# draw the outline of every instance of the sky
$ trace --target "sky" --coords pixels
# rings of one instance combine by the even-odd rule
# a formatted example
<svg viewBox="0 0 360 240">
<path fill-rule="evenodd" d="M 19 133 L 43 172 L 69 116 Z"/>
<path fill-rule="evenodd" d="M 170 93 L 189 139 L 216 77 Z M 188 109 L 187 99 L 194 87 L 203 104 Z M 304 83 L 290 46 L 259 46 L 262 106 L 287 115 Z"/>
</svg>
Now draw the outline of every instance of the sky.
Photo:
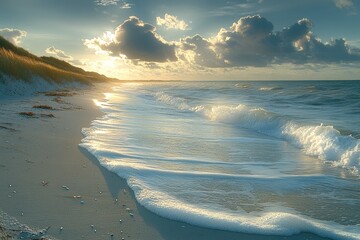
<svg viewBox="0 0 360 240">
<path fill-rule="evenodd" d="M 37 55 L 43 55 L 56 57 L 86 70 L 99 72 L 108 76 L 126 80 L 326 80 L 360 79 L 360 0 L 354 0 L 180 0 L 25 0 L 0 0 L 0 34 L 14 43 Z"/>
</svg>

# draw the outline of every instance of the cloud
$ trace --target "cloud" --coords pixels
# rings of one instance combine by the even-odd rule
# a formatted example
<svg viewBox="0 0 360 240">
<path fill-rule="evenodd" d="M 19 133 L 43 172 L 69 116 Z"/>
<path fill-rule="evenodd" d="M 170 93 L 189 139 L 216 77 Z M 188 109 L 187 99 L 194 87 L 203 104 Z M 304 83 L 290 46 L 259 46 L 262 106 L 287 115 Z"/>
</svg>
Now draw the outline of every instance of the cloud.
<svg viewBox="0 0 360 240">
<path fill-rule="evenodd" d="M 177 61 L 176 65 L 185 64 L 189 66 L 208 69 L 215 68 L 221 68 L 228 69 L 233 68 L 264 67 L 285 64 L 301 65 L 308 64 L 347 64 L 360 62 L 360 48 L 351 45 L 344 39 L 335 39 L 325 42 L 318 38 L 312 31 L 313 24 L 308 18 L 301 19 L 289 26 L 277 31 L 269 20 L 259 15 L 241 17 L 240 19 L 227 28 L 222 28 L 213 36 L 206 38 L 198 34 L 181 38 L 176 42 L 168 42 L 156 33 L 156 28 L 134 16 L 129 18 L 117 27 L 114 32 L 105 32 L 102 37 L 84 40 L 84 45 L 98 53 L 104 54 L 130 61 L 139 64 L 146 62 L 160 63 Z"/>
<path fill-rule="evenodd" d="M 125 9 L 130 9 L 132 5 L 133 4 L 128 3 L 123 0 L 95 0 L 94 2 L 98 5 L 102 6 L 119 5 L 120 5 L 120 8 Z"/>
<path fill-rule="evenodd" d="M 124 1 L 122 1 L 122 6 L 121 4 L 120 8 L 125 9 L 131 9 L 133 4 L 128 3 Z"/>
<path fill-rule="evenodd" d="M 164 17 L 165 18 L 157 17 L 156 20 L 157 25 L 162 26 L 164 26 L 168 29 L 172 29 L 185 30 L 189 30 L 189 26 L 188 25 L 185 21 L 181 20 L 178 20 L 177 17 L 166 13 Z"/>
<path fill-rule="evenodd" d="M 124 2 L 122 6 L 119 8 L 126 9 L 131 9 L 131 4 L 127 3 Z"/>
<path fill-rule="evenodd" d="M 27 32 L 22 30 L 9 28 L 2 28 L 4 29 L 0 29 L 0 35 L 2 36 L 11 42 L 16 45 L 18 45 L 21 43 L 21 39 L 27 36 Z"/>
<path fill-rule="evenodd" d="M 246 15 L 250 13 L 256 12 L 258 13 L 262 11 L 262 10 L 257 7 L 258 3 L 254 2 L 248 1 L 245 3 L 237 3 L 229 1 L 225 5 L 211 11 L 210 10 L 210 15 L 218 17 L 233 16 L 241 16 Z"/>
<path fill-rule="evenodd" d="M 175 52 L 175 45 L 167 42 L 156 33 L 156 28 L 148 23 L 145 23 L 135 16 L 132 16 L 117 27 L 114 33 L 108 32 L 104 33 L 103 38 L 84 39 L 84 45 L 99 52 L 104 52 L 112 56 L 125 56 L 129 59 L 151 62 L 157 62 L 176 61 L 177 59 Z"/>
<path fill-rule="evenodd" d="M 353 3 L 352 0 L 334 0 L 336 7 L 341 9 L 346 8 L 351 8 L 353 7 Z"/>
<path fill-rule="evenodd" d="M 182 60 L 202 66 L 209 67 L 225 67 L 227 62 L 223 59 L 214 51 L 212 43 L 199 35 L 196 35 L 192 37 L 188 37 L 181 39 L 181 50 L 178 52 Z"/>
<path fill-rule="evenodd" d="M 96 0 L 94 1 L 97 5 L 104 6 L 113 5 L 117 5 L 120 0 Z"/>
<path fill-rule="evenodd" d="M 209 67 L 263 67 L 273 64 L 294 63 L 292 64 L 322 63 L 324 64 L 360 61 L 359 49 L 349 46 L 344 39 L 336 39 L 329 42 L 323 42 L 314 35 L 311 30 L 313 24 L 307 19 L 302 19 L 294 24 L 279 31 L 274 31 L 273 24 L 266 19 L 258 15 L 241 18 L 228 29 L 223 28 L 214 36 L 206 39 L 198 35 L 184 38 L 180 42 L 180 49 L 178 54 L 183 59 L 189 59 L 198 65 Z"/>
<path fill-rule="evenodd" d="M 72 60 L 73 58 L 70 56 L 66 54 L 65 53 L 65 52 L 59 49 L 57 49 L 53 46 L 48 48 L 45 50 L 46 53 L 54 55 L 59 58 L 68 60 Z"/>
</svg>

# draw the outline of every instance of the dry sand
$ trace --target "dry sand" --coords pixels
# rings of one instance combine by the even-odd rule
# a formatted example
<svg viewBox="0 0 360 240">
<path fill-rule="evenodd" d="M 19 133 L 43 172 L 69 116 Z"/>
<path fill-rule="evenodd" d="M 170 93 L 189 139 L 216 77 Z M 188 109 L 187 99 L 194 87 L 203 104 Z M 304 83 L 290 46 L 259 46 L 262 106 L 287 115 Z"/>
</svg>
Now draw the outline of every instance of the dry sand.
<svg viewBox="0 0 360 240">
<path fill-rule="evenodd" d="M 93 99 L 102 99 L 103 93 L 110 90 L 109 85 L 103 84 L 94 88 L 77 91 L 77 95 L 58 98 L 41 94 L 31 97 L 16 98 L 11 100 L 0 100 L 0 210 L 15 218 L 20 222 L 37 229 L 43 229 L 49 226 L 48 234 L 54 239 L 167 239 L 171 240 L 182 239 L 301 239 L 323 239 L 310 234 L 302 234 L 290 237 L 262 236 L 228 232 L 197 227 L 159 217 L 140 206 L 135 200 L 134 195 L 124 180 L 100 166 L 97 161 L 84 150 L 78 147 L 82 138 L 81 129 L 90 125 L 91 121 L 103 115 L 93 103 Z M 33 105 L 51 105 L 58 110 L 32 108 Z M 34 118 L 20 115 L 17 113 L 33 111 L 38 117 Z M 0 239 L 8 239 L 4 236 L 7 230 L 0 227 Z M 53 114 L 55 118 L 40 114 Z M 11 235 L 17 232 L 7 231 Z"/>
</svg>

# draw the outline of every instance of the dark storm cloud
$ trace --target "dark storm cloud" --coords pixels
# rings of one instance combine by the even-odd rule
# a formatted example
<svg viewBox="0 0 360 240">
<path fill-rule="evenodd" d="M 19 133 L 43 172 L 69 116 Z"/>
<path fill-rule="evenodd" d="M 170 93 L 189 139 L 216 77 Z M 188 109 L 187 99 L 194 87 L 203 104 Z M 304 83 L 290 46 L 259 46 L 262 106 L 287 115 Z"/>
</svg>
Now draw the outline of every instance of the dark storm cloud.
<svg viewBox="0 0 360 240">
<path fill-rule="evenodd" d="M 300 20 L 296 23 L 277 32 L 273 32 L 273 24 L 266 19 L 258 15 L 241 18 L 228 29 L 222 28 L 215 37 L 205 39 L 198 35 L 191 37 L 187 37 L 181 40 L 181 47 L 185 53 L 193 52 L 195 62 L 200 65 L 210 67 L 233 67 L 254 66 L 258 67 L 265 66 L 272 64 L 291 63 L 297 64 L 314 63 L 338 63 L 354 61 L 360 61 L 359 49 L 352 49 L 346 43 L 344 39 L 337 39 L 325 44 L 311 32 L 312 24 L 308 19 L 304 19 Z"/>
<path fill-rule="evenodd" d="M 107 39 L 96 38 L 89 40 L 85 40 L 84 44 L 91 48 L 98 48 L 109 53 L 110 55 L 115 56 L 124 55 L 129 59 L 151 62 L 157 62 L 176 61 L 177 59 L 175 52 L 175 45 L 169 43 L 164 40 L 155 32 L 156 28 L 149 24 L 143 22 L 136 17 L 132 16 L 117 27 L 112 37 L 107 36 Z"/>
</svg>

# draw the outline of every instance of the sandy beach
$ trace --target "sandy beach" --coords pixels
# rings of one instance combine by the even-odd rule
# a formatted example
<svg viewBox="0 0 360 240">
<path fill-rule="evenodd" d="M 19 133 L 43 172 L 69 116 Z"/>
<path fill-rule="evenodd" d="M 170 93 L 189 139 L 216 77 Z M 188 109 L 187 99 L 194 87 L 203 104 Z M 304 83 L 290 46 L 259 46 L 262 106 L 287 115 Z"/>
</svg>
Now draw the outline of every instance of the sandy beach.
<svg viewBox="0 0 360 240">
<path fill-rule="evenodd" d="M 0 131 L 1 136 L 0 147 L 0 210 L 33 229 L 44 229 L 49 228 L 46 235 L 53 239 L 203 239 L 326 239 L 310 234 L 301 234 L 289 237 L 265 236 L 229 232 L 209 229 L 194 226 L 160 217 L 143 208 L 136 201 L 133 193 L 124 180 L 99 165 L 98 161 L 78 145 L 83 137 L 81 129 L 90 125 L 91 121 L 103 115 L 94 103 L 93 99 L 102 100 L 104 92 L 112 91 L 109 84 L 99 84 L 98 86 L 76 91 L 73 96 L 48 96 L 44 93 L 29 97 L 21 97 L 1 100 Z M 13 225 L 1 219 L 0 239 L 9 239 L 19 233 L 19 225 Z M 48 105 L 55 109 L 33 109 L 33 105 Z M 19 112 L 28 112 L 33 111 L 36 115 L 32 117 L 19 115 Z M 49 117 L 51 113 L 55 117 Z M 9 233 L 9 237 L 4 236 Z"/>
<path fill-rule="evenodd" d="M 92 0 L 88 1 L 0 0 L 0 240 L 96 240 L 100 239 L 119 240 L 360 240 L 360 36 L 356 22 L 360 22 L 360 0 L 294 1 L 279 0 L 187 1 Z"/>
</svg>

